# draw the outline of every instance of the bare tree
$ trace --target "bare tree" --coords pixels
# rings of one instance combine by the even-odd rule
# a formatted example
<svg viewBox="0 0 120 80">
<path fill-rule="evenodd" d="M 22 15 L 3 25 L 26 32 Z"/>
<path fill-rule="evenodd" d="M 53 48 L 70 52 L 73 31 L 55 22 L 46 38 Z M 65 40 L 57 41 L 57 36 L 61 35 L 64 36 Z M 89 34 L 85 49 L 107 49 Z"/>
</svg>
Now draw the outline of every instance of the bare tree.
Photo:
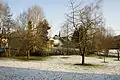
<svg viewBox="0 0 120 80">
<path fill-rule="evenodd" d="M 70 31 L 68 23 L 67 23 L 63 24 L 63 26 L 61 28 L 61 32 L 59 32 L 59 37 L 64 40 L 64 44 L 63 42 L 64 46 L 63 44 L 64 47 L 62 48 L 68 48 L 66 50 L 66 54 L 64 51 L 64 55 L 69 53 L 69 49 L 68 51 L 69 47 L 69 38 L 68 40 L 70 32 Z M 67 38 L 65 39 L 61 38 L 63 37 Z"/>
<path fill-rule="evenodd" d="M 25 30 L 27 26 L 27 21 L 28 23 L 27 18 L 27 12 L 23 12 L 16 18 L 17 26 L 18 24 L 17 28 Z"/>
<path fill-rule="evenodd" d="M 28 9 L 27 14 L 27 19 L 28 21 L 32 21 L 34 26 L 38 26 L 36 25 L 40 22 L 38 21 L 42 21 L 44 18 L 44 14 L 42 8 L 39 6 L 36 5 L 32 6 L 32 7 Z"/>
<path fill-rule="evenodd" d="M 73 1 L 69 1 L 71 2 L 72 12 L 70 13 L 74 14 L 72 16 L 66 15 L 68 16 L 68 20 L 74 27 L 76 31 L 78 31 L 79 34 L 78 35 L 79 53 L 81 54 L 82 58 L 82 64 L 84 64 L 84 62 L 85 58 L 84 60 L 85 54 L 86 54 L 90 51 L 89 49 L 89 45 L 92 44 L 93 44 L 93 38 L 95 33 L 96 35 L 95 28 L 101 26 L 103 24 L 102 15 L 102 13 L 101 15 L 99 11 L 100 7 L 100 1 L 99 1 L 96 3 L 87 5 L 82 8 L 81 9 L 79 4 L 76 8 L 75 2 Z M 72 22 L 71 20 L 72 18 Z"/>
<path fill-rule="evenodd" d="M 28 10 L 21 13 L 16 19 L 19 24 L 19 27 L 23 29 L 26 29 L 27 27 L 27 25 L 26 25 L 28 21 L 32 21 L 32 23 L 34 27 L 32 28 L 36 28 L 36 26 L 40 23 L 38 22 L 44 20 L 45 16 L 44 18 L 44 14 L 42 8 L 37 5 L 35 5 L 29 8 L 28 9 Z"/>
</svg>

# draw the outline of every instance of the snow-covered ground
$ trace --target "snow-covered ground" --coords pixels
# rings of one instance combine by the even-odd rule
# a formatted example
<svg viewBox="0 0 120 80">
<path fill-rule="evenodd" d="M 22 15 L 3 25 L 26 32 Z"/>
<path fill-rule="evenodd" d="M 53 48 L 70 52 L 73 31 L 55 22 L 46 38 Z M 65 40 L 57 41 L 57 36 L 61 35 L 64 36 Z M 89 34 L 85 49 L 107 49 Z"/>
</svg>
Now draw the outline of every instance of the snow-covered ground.
<svg viewBox="0 0 120 80">
<path fill-rule="evenodd" d="M 103 59 L 92 57 L 86 57 L 85 60 L 86 63 L 93 64 L 97 66 L 87 66 L 73 65 L 81 62 L 81 57 L 79 56 L 65 56 L 69 58 L 61 58 L 64 56 L 51 56 L 54 58 L 51 58 L 45 61 L 25 61 L 7 60 L 0 60 L 0 80 L 81 80 L 107 80 L 105 79 L 109 80 L 113 79 L 116 80 L 120 80 L 120 61 L 115 61 L 115 58 L 106 58 L 106 61 L 109 63 L 103 63 Z M 58 72 L 55 72 L 56 71 Z"/>
</svg>

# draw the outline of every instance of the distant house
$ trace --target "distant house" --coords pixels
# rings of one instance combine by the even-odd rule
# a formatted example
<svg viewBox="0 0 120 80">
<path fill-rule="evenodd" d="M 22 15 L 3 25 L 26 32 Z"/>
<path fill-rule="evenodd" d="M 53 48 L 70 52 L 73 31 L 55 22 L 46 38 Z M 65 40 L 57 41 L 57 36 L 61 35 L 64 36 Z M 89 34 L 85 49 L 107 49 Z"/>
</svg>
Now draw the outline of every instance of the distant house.
<svg viewBox="0 0 120 80">
<path fill-rule="evenodd" d="M 62 46 L 63 44 L 61 40 L 60 41 L 60 36 L 56 35 L 52 38 L 54 42 L 53 44 L 53 48 L 54 47 Z"/>
<path fill-rule="evenodd" d="M 62 46 L 63 47 L 63 46 L 65 47 L 67 44 L 68 43 L 70 45 L 72 43 L 70 42 L 70 38 L 67 39 L 67 37 L 65 36 L 64 37 L 61 37 L 60 35 L 55 35 L 52 39 L 53 39 L 54 42 L 54 44 L 53 44 L 54 47 L 61 47 Z M 68 41 L 67 41 L 68 40 Z"/>
<path fill-rule="evenodd" d="M 111 47 L 110 45 L 109 48 L 112 49 L 119 49 L 120 47 L 120 35 L 116 35 L 118 36 L 114 36 L 112 42 L 110 42 Z"/>
<path fill-rule="evenodd" d="M 118 51 L 116 50 L 120 49 L 120 35 L 116 35 L 118 36 L 114 36 L 111 42 L 109 42 L 109 48 L 108 46 L 109 52 L 110 53 L 118 53 Z"/>
</svg>

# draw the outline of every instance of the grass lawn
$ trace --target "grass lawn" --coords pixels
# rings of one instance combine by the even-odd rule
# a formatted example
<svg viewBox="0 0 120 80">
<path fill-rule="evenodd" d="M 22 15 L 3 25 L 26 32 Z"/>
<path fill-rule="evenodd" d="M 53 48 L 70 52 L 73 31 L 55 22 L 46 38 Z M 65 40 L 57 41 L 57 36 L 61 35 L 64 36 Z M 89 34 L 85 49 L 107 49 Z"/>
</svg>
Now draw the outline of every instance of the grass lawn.
<svg viewBox="0 0 120 80">
<path fill-rule="evenodd" d="M 49 56 L 30 56 L 30 59 L 28 60 L 27 57 L 28 56 L 16 56 L 14 57 L 1 57 L 0 59 L 3 59 L 1 60 L 6 59 L 12 59 L 24 61 L 38 61 L 44 61 L 48 59 L 49 59 L 53 58 Z"/>
</svg>

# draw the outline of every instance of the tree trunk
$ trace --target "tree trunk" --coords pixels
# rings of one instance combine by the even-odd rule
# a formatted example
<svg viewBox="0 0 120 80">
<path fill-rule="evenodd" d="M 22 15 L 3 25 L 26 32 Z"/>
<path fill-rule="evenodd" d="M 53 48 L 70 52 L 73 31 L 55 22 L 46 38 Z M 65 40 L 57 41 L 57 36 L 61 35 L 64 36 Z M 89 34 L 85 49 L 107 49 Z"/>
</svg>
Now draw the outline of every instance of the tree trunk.
<svg viewBox="0 0 120 80">
<path fill-rule="evenodd" d="M 82 65 L 84 65 L 85 61 L 85 48 L 84 46 L 82 53 Z"/>
<path fill-rule="evenodd" d="M 106 59 L 107 50 L 104 50 L 104 56 L 103 54 L 104 58 L 104 62 L 103 60 L 104 64 L 106 62 L 105 57 Z"/>
<path fill-rule="evenodd" d="M 30 51 L 28 51 L 27 54 L 27 58 L 29 61 L 30 57 Z"/>
<path fill-rule="evenodd" d="M 68 47 L 69 49 L 68 44 L 68 24 L 67 27 L 67 56 L 69 52 L 68 51 Z"/>
<path fill-rule="evenodd" d="M 8 50 L 8 56 L 11 56 L 11 47 L 9 47 Z"/>
<path fill-rule="evenodd" d="M 83 52 L 82 57 L 82 65 L 84 65 L 84 57 L 85 57 Z"/>
<path fill-rule="evenodd" d="M 106 61 L 105 60 L 105 56 L 106 56 L 104 51 L 104 64 Z"/>
<path fill-rule="evenodd" d="M 119 50 L 117 50 L 118 54 L 118 61 L 119 59 Z"/>
</svg>

